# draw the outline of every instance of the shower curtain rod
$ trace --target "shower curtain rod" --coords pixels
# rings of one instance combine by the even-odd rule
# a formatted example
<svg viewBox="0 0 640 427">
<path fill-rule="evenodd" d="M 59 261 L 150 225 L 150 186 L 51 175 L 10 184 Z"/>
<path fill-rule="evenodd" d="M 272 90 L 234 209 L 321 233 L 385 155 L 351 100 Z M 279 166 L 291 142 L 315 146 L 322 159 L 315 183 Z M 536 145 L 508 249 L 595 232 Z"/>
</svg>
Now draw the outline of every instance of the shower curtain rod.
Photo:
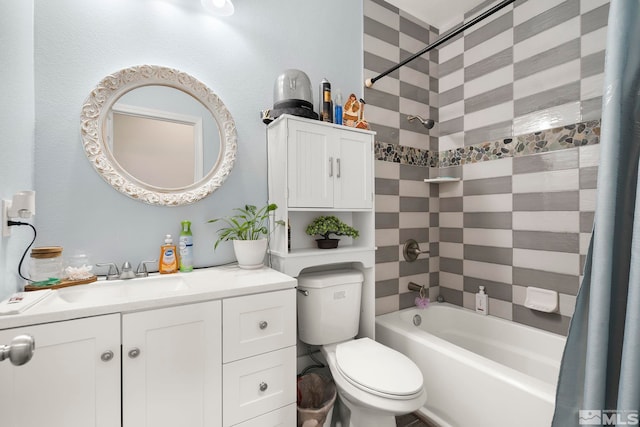
<svg viewBox="0 0 640 427">
<path fill-rule="evenodd" d="M 365 87 L 370 87 L 378 80 L 410 62 L 427 52 L 439 46 L 467 29 L 510 4 L 517 0 L 504 0 L 468 22 L 461 25 L 450 32 L 444 35 L 434 42 L 415 54 L 387 70 L 375 77 L 367 79 L 365 82 Z"/>
</svg>

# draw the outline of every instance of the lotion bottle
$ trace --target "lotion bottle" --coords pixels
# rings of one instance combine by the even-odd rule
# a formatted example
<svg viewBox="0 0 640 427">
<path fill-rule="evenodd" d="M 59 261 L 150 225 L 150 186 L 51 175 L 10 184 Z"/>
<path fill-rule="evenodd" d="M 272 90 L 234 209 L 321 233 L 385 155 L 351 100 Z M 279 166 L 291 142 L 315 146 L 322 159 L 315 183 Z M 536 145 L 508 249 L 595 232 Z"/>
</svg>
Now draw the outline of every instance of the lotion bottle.
<svg viewBox="0 0 640 427">
<path fill-rule="evenodd" d="M 170 234 L 165 235 L 165 244 L 161 246 L 160 256 L 159 261 L 159 273 L 164 274 L 177 273 L 179 265 L 177 251 Z"/>
<path fill-rule="evenodd" d="M 182 228 L 179 238 L 179 246 L 180 250 L 179 259 L 179 268 L 181 272 L 189 272 L 193 271 L 193 238 L 192 233 L 190 228 L 191 222 L 186 220 L 181 222 Z"/>
<path fill-rule="evenodd" d="M 484 286 L 479 286 L 479 291 L 476 295 L 476 309 L 475 307 L 476 312 L 483 315 L 487 315 L 488 313 L 488 296 L 485 292 L 484 290 Z"/>
</svg>

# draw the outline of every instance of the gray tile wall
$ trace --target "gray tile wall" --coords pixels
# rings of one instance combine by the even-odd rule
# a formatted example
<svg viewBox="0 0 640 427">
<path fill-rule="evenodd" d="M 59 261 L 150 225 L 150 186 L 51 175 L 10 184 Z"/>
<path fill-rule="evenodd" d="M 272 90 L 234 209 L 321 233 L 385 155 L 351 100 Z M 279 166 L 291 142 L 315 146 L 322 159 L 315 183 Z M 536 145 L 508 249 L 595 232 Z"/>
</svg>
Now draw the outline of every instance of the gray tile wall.
<svg viewBox="0 0 640 427">
<path fill-rule="evenodd" d="M 518 0 L 439 49 L 439 151 L 453 150 L 487 141 L 599 118 L 601 102 L 608 12 L 608 0 L 542 0 L 530 1 Z M 496 2 L 490 0 L 464 16 L 468 20 Z"/>
<path fill-rule="evenodd" d="M 491 315 L 565 334 L 572 314 L 582 274 L 582 267 L 588 246 L 595 207 L 595 178 L 599 156 L 599 144 L 526 156 L 467 164 L 453 167 L 464 178 L 460 182 L 441 184 L 439 191 L 440 211 L 439 215 L 440 233 L 440 293 L 447 300 L 474 310 L 477 286 L 484 285 L 489 295 L 489 311 Z M 553 290 L 559 292 L 559 312 L 551 314 L 534 312 L 524 307 L 527 285 Z"/>
<path fill-rule="evenodd" d="M 437 68 L 438 53 L 436 49 L 420 57 L 375 83 L 374 87 L 365 89 L 364 98 L 366 102 L 365 117 L 377 134 L 376 140 L 380 144 L 388 144 L 389 150 L 400 152 L 403 147 L 410 147 L 420 151 L 437 150 L 437 141 L 436 134 L 426 129 L 417 122 L 408 122 L 407 116 L 416 115 L 438 121 L 438 99 Z M 364 72 L 365 78 L 376 76 L 415 53 L 437 39 L 439 33 L 436 29 L 382 0 L 364 0 Z M 406 156 L 401 159 L 394 159 L 403 163 L 420 164 Z M 394 161 L 389 154 L 389 160 Z"/>
<path fill-rule="evenodd" d="M 565 334 L 581 278 L 581 272 L 593 222 L 599 145 L 594 145 L 469 164 L 440 169 L 439 174 L 463 177 L 462 182 L 437 185 L 420 182 L 430 174 L 426 163 L 412 160 L 428 150 L 441 155 L 481 143 L 600 118 L 608 0 L 520 0 L 430 54 L 382 79 L 365 92 L 367 118 L 378 133 L 376 172 L 376 243 L 379 248 L 376 263 L 376 313 L 383 313 L 411 306 L 416 295 L 407 288 L 408 281 L 428 285 L 431 299 L 440 294 L 448 301 L 472 309 L 478 286 L 484 285 L 490 297 L 489 314 Z M 374 76 L 436 39 L 441 31 L 409 16 L 380 0 L 364 0 L 365 23 L 364 46 L 365 77 Z M 560 293 L 560 313 L 546 315 L 523 307 L 527 285 L 553 289 Z M 422 249 L 429 249 L 432 257 L 410 264 L 402 261 L 402 245 L 407 237 L 419 240 Z M 436 119 L 436 127 L 429 132 L 405 121 L 408 113 Z M 495 2 L 489 1 L 464 16 L 468 20 Z"/>
<path fill-rule="evenodd" d="M 428 159 L 429 150 L 437 151 L 437 135 L 415 122 L 407 122 L 407 115 L 418 115 L 438 121 L 437 53 L 432 51 L 380 80 L 371 88 L 365 89 L 364 98 L 367 103 L 365 117 L 376 132 L 376 164 L 376 258 L 376 309 L 378 313 L 393 311 L 413 305 L 415 295 L 406 288 L 410 281 L 427 285 L 437 285 L 437 257 L 422 259 L 413 263 L 404 262 L 402 255 L 403 242 L 410 238 L 417 240 L 423 250 L 431 249 L 433 254 L 437 254 L 437 243 L 437 235 L 433 235 L 434 226 L 437 232 L 437 216 L 428 215 L 437 205 L 437 186 L 432 190 L 422 181 L 429 176 Z M 364 77 L 374 77 L 437 39 L 438 30 L 401 11 L 382 0 L 364 0 Z"/>
</svg>

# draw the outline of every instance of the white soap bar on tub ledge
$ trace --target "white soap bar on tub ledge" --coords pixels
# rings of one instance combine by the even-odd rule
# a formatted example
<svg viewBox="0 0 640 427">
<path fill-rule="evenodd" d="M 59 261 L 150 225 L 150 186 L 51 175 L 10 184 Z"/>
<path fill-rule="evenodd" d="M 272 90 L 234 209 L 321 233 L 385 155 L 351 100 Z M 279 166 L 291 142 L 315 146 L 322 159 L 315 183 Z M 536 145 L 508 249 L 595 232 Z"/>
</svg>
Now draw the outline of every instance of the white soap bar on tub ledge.
<svg viewBox="0 0 640 427">
<path fill-rule="evenodd" d="M 525 307 L 535 310 L 550 313 L 558 311 L 558 293 L 555 291 L 534 287 L 527 287 L 526 292 Z"/>
</svg>

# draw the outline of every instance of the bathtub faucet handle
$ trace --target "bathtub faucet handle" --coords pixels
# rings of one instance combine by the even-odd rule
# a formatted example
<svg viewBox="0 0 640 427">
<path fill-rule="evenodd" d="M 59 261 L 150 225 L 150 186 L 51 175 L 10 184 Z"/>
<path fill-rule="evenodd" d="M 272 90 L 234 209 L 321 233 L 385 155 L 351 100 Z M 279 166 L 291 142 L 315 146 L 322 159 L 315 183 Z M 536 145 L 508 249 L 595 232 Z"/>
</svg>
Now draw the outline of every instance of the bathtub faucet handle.
<svg viewBox="0 0 640 427">
<path fill-rule="evenodd" d="M 420 254 L 428 254 L 430 251 L 422 251 L 420 248 L 418 243 L 413 239 L 409 239 L 404 243 L 403 253 L 405 261 L 412 262 L 416 260 Z"/>
</svg>

